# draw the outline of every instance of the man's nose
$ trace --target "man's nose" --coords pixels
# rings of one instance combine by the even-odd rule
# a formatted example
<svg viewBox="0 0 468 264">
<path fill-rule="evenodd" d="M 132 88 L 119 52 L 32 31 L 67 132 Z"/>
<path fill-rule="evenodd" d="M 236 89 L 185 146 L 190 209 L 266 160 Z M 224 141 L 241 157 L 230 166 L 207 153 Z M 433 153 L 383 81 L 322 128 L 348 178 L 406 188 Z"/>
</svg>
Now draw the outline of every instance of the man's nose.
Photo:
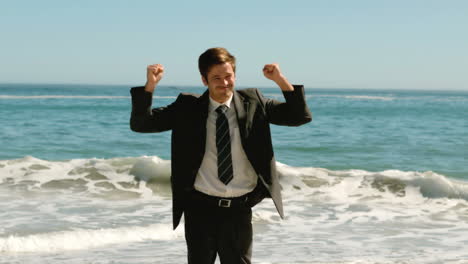
<svg viewBox="0 0 468 264">
<path fill-rule="evenodd" d="M 228 79 L 224 79 L 223 83 L 224 83 L 225 86 L 228 86 L 229 84 L 229 80 Z"/>
</svg>

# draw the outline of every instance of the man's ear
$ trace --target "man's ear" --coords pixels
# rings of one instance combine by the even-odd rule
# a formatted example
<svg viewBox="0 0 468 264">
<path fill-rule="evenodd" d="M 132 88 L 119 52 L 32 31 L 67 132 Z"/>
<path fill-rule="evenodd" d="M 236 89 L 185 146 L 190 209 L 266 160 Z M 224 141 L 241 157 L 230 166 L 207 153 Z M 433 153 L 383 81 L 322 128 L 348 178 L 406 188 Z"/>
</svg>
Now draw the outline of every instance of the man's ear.
<svg viewBox="0 0 468 264">
<path fill-rule="evenodd" d="M 205 77 L 202 75 L 201 77 L 202 81 L 205 86 L 208 86 L 208 83 Z"/>
</svg>

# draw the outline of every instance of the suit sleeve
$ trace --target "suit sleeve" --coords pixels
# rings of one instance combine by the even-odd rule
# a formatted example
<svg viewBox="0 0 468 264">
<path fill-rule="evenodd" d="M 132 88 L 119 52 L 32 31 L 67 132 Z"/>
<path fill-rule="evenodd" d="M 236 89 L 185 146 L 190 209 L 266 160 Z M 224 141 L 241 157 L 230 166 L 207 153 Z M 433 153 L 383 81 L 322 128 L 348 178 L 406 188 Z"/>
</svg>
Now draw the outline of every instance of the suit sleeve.
<svg viewBox="0 0 468 264">
<path fill-rule="evenodd" d="M 168 106 L 151 109 L 152 101 L 153 97 L 152 93 L 145 91 L 143 87 L 133 87 L 130 92 L 132 97 L 132 109 L 130 121 L 130 127 L 132 131 L 144 133 L 150 133 L 167 131 L 172 129 L 178 100 Z"/>
<path fill-rule="evenodd" d="M 301 85 L 293 85 L 294 89 L 293 91 L 282 91 L 286 102 L 282 102 L 272 99 L 268 99 L 262 96 L 258 90 L 257 91 L 259 97 L 264 107 L 269 122 L 273 124 L 285 126 L 299 126 L 309 122 L 312 120 L 312 114 L 309 109 L 307 105 L 305 100 L 304 87 Z"/>
</svg>

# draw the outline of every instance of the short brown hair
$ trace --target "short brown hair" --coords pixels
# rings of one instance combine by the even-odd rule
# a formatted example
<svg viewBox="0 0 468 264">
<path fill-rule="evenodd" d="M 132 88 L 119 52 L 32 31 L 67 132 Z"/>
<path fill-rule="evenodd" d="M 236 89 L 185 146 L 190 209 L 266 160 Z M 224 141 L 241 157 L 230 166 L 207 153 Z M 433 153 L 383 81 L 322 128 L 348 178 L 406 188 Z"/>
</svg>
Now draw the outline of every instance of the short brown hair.
<svg viewBox="0 0 468 264">
<path fill-rule="evenodd" d="M 202 54 L 200 56 L 198 62 L 199 70 L 201 75 L 206 79 L 209 71 L 212 66 L 226 63 L 230 63 L 232 67 L 234 72 L 236 68 L 236 61 L 235 57 L 231 54 L 224 48 L 220 47 L 212 48 L 207 50 Z"/>
</svg>

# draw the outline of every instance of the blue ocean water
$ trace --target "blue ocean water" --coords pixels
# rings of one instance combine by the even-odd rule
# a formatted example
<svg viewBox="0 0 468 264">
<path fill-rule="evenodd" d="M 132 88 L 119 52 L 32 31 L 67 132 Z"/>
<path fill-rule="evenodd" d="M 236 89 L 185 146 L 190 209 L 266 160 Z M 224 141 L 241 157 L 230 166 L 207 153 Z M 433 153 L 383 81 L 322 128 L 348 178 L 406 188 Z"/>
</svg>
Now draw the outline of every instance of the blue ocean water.
<svg viewBox="0 0 468 264">
<path fill-rule="evenodd" d="M 272 126 L 273 141 L 284 202 L 286 218 L 281 221 L 268 198 L 253 209 L 254 242 L 253 263 L 364 264 L 468 264 L 468 121 L 468 91 L 427 91 L 306 88 L 306 100 L 313 114 L 313 121 L 301 127 L 286 127 Z M 130 264 L 153 263 L 186 263 L 186 251 L 182 226 L 175 231 L 171 229 L 170 152 L 170 133 L 142 134 L 130 131 L 129 122 L 131 107 L 129 86 L 120 85 L 0 84 L 0 254 L 0 263 L 114 263 Z M 204 87 L 162 87 L 157 88 L 152 106 L 162 106 L 173 102 L 180 92 L 203 93 Z M 282 95 L 278 88 L 260 89 L 266 97 L 282 100 Z"/>
<path fill-rule="evenodd" d="M 370 171 L 379 171 L 393 169 L 408 171 L 432 171 L 455 178 L 468 179 L 468 124 L 466 116 L 468 112 L 468 91 L 414 91 L 392 90 L 324 89 L 306 89 L 307 101 L 313 113 L 313 122 L 298 128 L 272 126 L 275 153 L 278 161 L 295 166 L 335 169 L 360 169 Z M 146 155 L 154 155 L 170 160 L 170 133 L 154 134 L 136 134 L 130 131 L 128 123 L 131 106 L 128 86 L 62 85 L 36 85 L 2 84 L 0 88 L 1 142 L 0 159 L 12 159 L 30 156 L 50 160 L 59 160 L 79 158 L 94 158 L 131 157 Z M 203 93 L 204 87 L 158 87 L 153 106 L 167 105 L 181 92 Z M 264 95 L 280 100 L 282 96 L 278 88 L 262 89 Z"/>
</svg>

